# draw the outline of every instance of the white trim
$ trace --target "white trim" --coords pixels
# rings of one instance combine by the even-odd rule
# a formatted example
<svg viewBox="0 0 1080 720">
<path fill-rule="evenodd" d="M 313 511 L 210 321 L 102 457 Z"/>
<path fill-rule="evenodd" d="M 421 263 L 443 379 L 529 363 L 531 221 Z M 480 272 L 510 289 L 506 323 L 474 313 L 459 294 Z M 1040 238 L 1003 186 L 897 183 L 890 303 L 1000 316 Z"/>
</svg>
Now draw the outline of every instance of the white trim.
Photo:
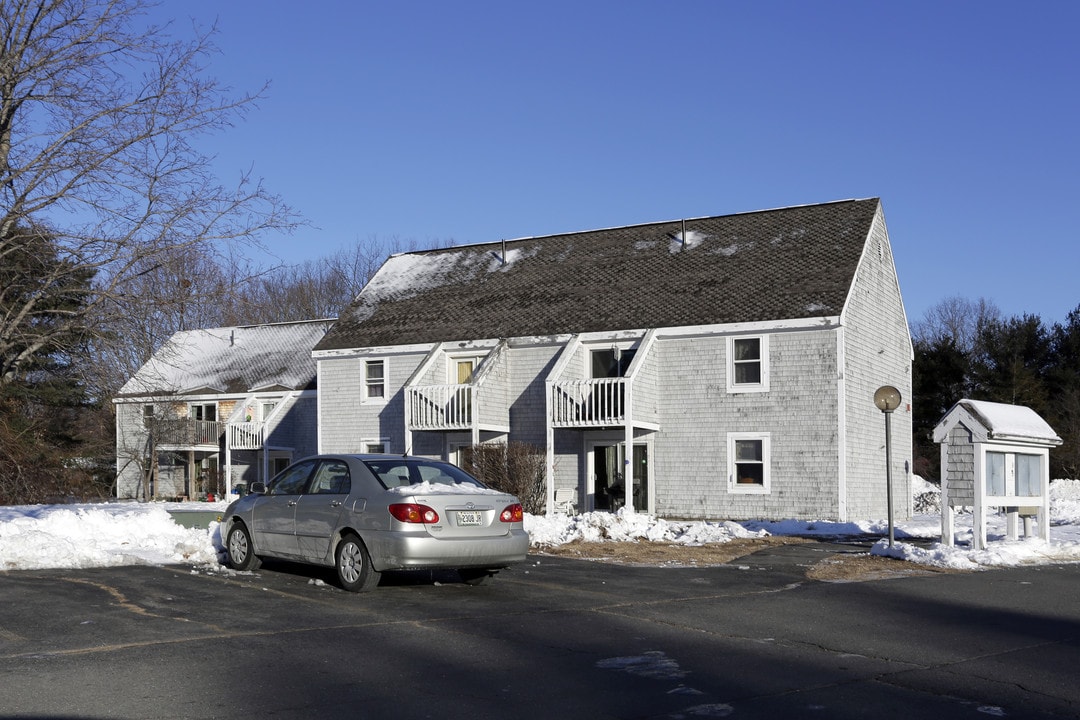
<svg viewBox="0 0 1080 720">
<path fill-rule="evenodd" d="M 771 494 L 771 432 L 729 432 L 727 436 L 727 468 L 728 472 L 727 487 L 729 493 L 736 494 Z M 736 461 L 735 446 L 737 440 L 760 440 L 762 445 L 763 484 L 739 484 L 736 479 Z"/>
<path fill-rule="evenodd" d="M 361 404 L 384 405 L 388 403 L 389 399 L 389 359 L 384 357 L 382 358 L 369 358 L 361 360 Z M 373 396 L 369 394 L 369 384 L 375 384 L 368 382 L 368 367 L 377 363 L 381 364 L 383 373 L 382 384 L 383 391 L 381 396 Z"/>
<path fill-rule="evenodd" d="M 360 439 L 359 443 L 363 453 L 372 453 L 377 451 L 369 450 L 367 446 L 370 444 L 383 444 L 383 449 L 380 453 L 392 454 L 390 438 L 387 437 L 374 438 L 368 437 Z"/>
<path fill-rule="evenodd" d="M 726 374 L 727 392 L 731 394 L 754 393 L 768 392 L 770 387 L 769 335 L 740 335 L 738 336 L 728 336 L 725 341 L 726 347 Z M 735 383 L 735 362 L 734 345 L 737 340 L 759 340 L 760 379 L 759 383 Z"/>
<path fill-rule="evenodd" d="M 516 336 L 503 339 L 493 338 L 454 343 L 459 350 L 478 349 L 492 347 L 502 340 L 510 347 L 564 345 L 574 338 L 584 343 L 642 340 L 646 332 L 654 331 L 658 339 L 672 339 L 737 334 L 753 334 L 831 330 L 842 324 L 840 315 L 830 315 L 795 319 L 650 328 L 644 328 L 616 331 L 599 331 L 576 334 L 563 334 L 552 336 Z M 377 355 L 386 356 L 400 354 L 428 353 L 434 347 L 440 344 L 450 346 L 450 342 L 440 343 L 436 342 L 394 346 L 381 346 L 312 351 L 314 359 L 341 359 Z"/>
<path fill-rule="evenodd" d="M 845 326 L 837 327 L 836 338 L 837 384 L 837 419 L 838 501 L 837 514 L 839 522 L 846 522 L 848 518 L 847 457 L 848 450 L 847 421 L 846 349 L 845 334 Z"/>
</svg>

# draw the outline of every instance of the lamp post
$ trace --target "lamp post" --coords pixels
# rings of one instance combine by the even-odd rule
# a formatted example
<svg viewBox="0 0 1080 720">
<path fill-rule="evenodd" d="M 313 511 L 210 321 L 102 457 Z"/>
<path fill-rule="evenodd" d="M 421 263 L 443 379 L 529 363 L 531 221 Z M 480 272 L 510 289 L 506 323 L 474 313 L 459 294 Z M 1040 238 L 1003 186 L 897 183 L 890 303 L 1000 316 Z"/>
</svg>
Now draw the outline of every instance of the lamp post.
<svg viewBox="0 0 1080 720">
<path fill-rule="evenodd" d="M 894 543 L 894 523 L 892 477 L 891 438 L 891 415 L 899 406 L 901 402 L 901 394 L 895 387 L 886 385 L 879 388 L 874 395 L 874 405 L 885 414 L 886 469 L 888 524 L 888 542 L 890 549 Z"/>
</svg>

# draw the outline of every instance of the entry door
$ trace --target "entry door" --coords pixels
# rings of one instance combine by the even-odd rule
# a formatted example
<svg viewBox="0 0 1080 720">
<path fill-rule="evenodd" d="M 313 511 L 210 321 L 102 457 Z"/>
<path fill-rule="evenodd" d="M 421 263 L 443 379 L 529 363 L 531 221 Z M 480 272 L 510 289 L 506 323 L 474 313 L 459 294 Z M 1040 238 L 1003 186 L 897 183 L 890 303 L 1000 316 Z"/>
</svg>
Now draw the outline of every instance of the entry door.
<svg viewBox="0 0 1080 720">
<path fill-rule="evenodd" d="M 593 510 L 616 512 L 625 505 L 625 475 L 628 468 L 625 462 L 625 443 L 621 444 L 595 444 L 591 450 L 591 473 L 588 491 L 593 497 Z M 649 489 L 648 446 L 643 443 L 635 443 L 633 447 L 632 460 L 629 467 L 633 482 L 632 495 L 634 512 L 649 512 Z"/>
<path fill-rule="evenodd" d="M 471 424 L 471 396 L 469 388 L 465 387 L 458 387 L 451 401 L 450 413 L 455 424 Z M 453 364 L 453 375 L 451 379 L 451 383 L 461 386 L 469 385 L 472 381 L 473 375 L 477 362 L 475 358 L 455 358 Z"/>
</svg>

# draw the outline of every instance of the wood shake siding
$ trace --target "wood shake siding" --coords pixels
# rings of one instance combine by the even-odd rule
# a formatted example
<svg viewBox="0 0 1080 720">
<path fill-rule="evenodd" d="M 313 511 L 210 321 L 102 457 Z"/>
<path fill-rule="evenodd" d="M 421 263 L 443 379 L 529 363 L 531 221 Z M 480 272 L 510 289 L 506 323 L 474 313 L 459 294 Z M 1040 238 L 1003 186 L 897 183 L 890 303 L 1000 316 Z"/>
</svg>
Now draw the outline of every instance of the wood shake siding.
<svg viewBox="0 0 1080 720">
<path fill-rule="evenodd" d="M 765 393 L 728 393 L 726 379 L 726 340 L 722 337 L 665 340 L 656 344 L 666 376 L 662 385 L 661 427 L 654 444 L 654 471 L 656 482 L 656 509 L 659 514 L 677 517 L 721 517 L 740 519 L 763 517 L 779 506 L 780 516 L 806 518 L 832 517 L 835 513 L 836 485 L 818 479 L 837 475 L 837 404 L 828 391 L 835 386 L 835 342 L 833 330 L 807 332 L 774 333 L 769 338 L 770 391 Z M 771 445 L 771 490 L 767 495 L 732 494 L 728 488 L 727 434 L 734 432 L 770 433 Z"/>
<path fill-rule="evenodd" d="M 550 344 L 525 344 L 511 346 L 508 353 L 509 381 L 509 418 L 511 429 L 510 440 L 526 443 L 542 449 L 546 443 L 546 395 L 545 380 L 557 358 L 561 346 Z"/>
<path fill-rule="evenodd" d="M 319 363 L 319 380 L 320 452 L 327 453 L 365 452 L 364 442 L 388 437 L 391 452 L 402 452 L 405 448 L 403 387 L 425 357 L 421 352 L 380 356 L 322 359 Z M 386 359 L 385 401 L 365 400 L 363 396 L 366 361 Z"/>
<path fill-rule="evenodd" d="M 886 518 L 887 512 L 884 414 L 873 405 L 873 394 L 881 385 L 893 385 L 901 392 L 902 404 L 891 416 L 894 506 L 895 518 L 902 519 L 910 516 L 911 403 L 911 345 L 882 214 L 878 209 L 842 320 L 845 363 L 841 386 L 845 401 L 846 469 L 846 506 L 840 518 Z"/>
<path fill-rule="evenodd" d="M 959 424 L 949 432 L 949 442 L 943 446 L 945 454 L 945 467 L 948 478 L 948 505 L 953 506 L 973 506 L 975 501 L 975 448 L 970 432 Z"/>
</svg>

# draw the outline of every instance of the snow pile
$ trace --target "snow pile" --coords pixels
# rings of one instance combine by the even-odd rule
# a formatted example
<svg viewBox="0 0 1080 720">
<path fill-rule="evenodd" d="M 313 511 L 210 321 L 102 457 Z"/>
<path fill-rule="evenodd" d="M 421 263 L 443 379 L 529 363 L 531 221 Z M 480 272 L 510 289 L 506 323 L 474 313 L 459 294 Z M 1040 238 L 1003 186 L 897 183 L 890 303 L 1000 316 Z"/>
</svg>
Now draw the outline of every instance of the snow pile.
<svg viewBox="0 0 1080 720">
<path fill-rule="evenodd" d="M 751 530 L 735 522 L 709 522 L 701 521 L 681 522 L 669 521 L 642 514 L 628 513 L 621 509 L 616 513 L 592 512 L 574 516 L 556 515 L 550 517 L 526 515 L 525 527 L 534 547 L 554 546 L 572 542 L 633 541 L 641 540 L 672 543 L 690 546 L 729 541 L 736 538 L 759 537 L 770 534 L 764 530 Z"/>
<path fill-rule="evenodd" d="M 216 524 L 211 529 L 189 529 L 176 524 L 162 503 L 147 504 L 111 504 L 48 506 L 21 506 L 0 508 L 0 570 L 60 568 L 79 568 L 147 564 L 157 565 L 181 563 L 202 564 L 218 562 L 218 550 L 215 546 Z"/>
<path fill-rule="evenodd" d="M 206 527 L 191 530 L 176 523 L 169 511 L 224 512 L 226 502 L 210 503 L 120 503 L 85 505 L 0 507 L 0 571 L 57 568 L 80 568 L 141 564 L 185 564 L 217 567 L 223 558 L 218 522 L 209 522 Z M 935 541 L 940 537 L 940 512 L 923 512 L 894 526 L 894 546 L 881 539 L 870 552 L 922 564 L 966 570 L 1043 563 L 1080 562 L 1080 480 L 1055 480 L 1051 485 L 1051 514 L 1050 543 L 1035 537 L 1006 541 L 1006 517 L 999 513 L 988 514 L 988 549 L 980 551 L 972 550 L 971 513 L 956 513 L 956 546 L 949 547 Z M 525 526 L 536 549 L 574 542 L 620 542 L 653 541 L 693 546 L 771 535 L 790 535 L 832 537 L 888 536 L 887 520 L 873 520 L 846 522 L 785 520 L 735 522 L 673 521 L 622 511 L 613 514 L 596 512 L 573 516 L 525 516 Z M 936 487 L 916 479 L 913 497 L 917 507 L 941 507 Z"/>
</svg>

